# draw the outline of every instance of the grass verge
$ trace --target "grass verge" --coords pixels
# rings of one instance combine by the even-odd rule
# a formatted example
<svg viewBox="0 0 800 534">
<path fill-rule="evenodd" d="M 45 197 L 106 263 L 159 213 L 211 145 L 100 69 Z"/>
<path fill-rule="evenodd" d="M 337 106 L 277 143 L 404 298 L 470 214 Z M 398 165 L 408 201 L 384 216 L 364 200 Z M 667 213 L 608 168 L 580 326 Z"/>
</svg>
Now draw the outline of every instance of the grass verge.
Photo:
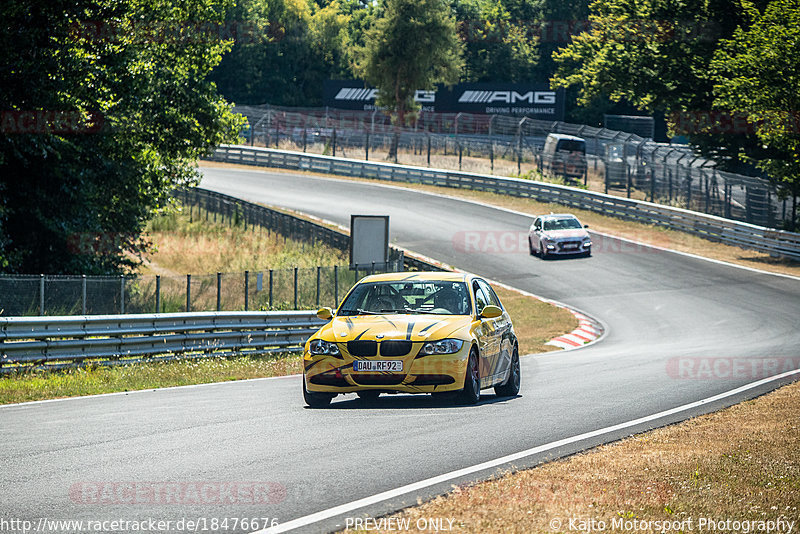
<svg viewBox="0 0 800 534">
<path fill-rule="evenodd" d="M 454 488 L 451 493 L 392 516 L 393 521 L 408 521 L 412 533 L 432 518 L 452 520 L 453 532 L 499 533 L 608 532 L 767 532 L 766 528 L 749 528 L 740 522 L 794 521 L 793 532 L 800 526 L 800 383 L 795 383 L 758 398 L 721 411 L 633 437 L 568 458 L 470 486 Z M 718 525 L 700 524 L 703 519 L 716 521 Z M 785 525 L 772 532 L 790 532 Z"/>
<path fill-rule="evenodd" d="M 257 171 L 306 174 L 315 174 L 321 177 L 374 183 L 376 182 L 481 202 L 508 209 L 514 210 L 534 216 L 545 213 L 569 211 L 579 217 L 584 224 L 590 224 L 590 230 L 602 232 L 656 246 L 771 272 L 800 276 L 800 262 L 781 258 L 773 258 L 767 254 L 713 242 L 688 234 L 653 225 L 627 221 L 586 210 L 567 208 L 561 205 L 538 202 L 533 200 L 479 191 L 415 184 L 399 184 L 395 182 L 327 175 L 281 169 L 269 169 L 237 164 L 202 161 L 200 167 L 209 167 L 235 168 Z M 527 251 L 522 250 L 518 252 L 527 255 Z"/>
</svg>

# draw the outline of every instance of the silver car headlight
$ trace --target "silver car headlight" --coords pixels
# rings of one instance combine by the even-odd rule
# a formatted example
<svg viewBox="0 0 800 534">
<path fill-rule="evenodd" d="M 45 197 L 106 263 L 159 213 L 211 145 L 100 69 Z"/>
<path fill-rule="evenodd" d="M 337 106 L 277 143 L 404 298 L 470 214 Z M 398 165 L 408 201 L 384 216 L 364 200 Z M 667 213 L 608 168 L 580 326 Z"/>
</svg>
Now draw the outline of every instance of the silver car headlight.
<svg viewBox="0 0 800 534">
<path fill-rule="evenodd" d="M 456 339 L 446 339 L 438 341 L 430 342 L 425 343 L 419 353 L 423 355 L 440 354 L 448 354 L 458 352 L 463 345 L 463 341 Z"/>
<path fill-rule="evenodd" d="M 312 341 L 309 345 L 309 351 L 311 355 L 324 355 L 339 356 L 340 352 L 338 347 L 336 343 L 329 342 L 319 339 L 317 339 Z"/>
</svg>

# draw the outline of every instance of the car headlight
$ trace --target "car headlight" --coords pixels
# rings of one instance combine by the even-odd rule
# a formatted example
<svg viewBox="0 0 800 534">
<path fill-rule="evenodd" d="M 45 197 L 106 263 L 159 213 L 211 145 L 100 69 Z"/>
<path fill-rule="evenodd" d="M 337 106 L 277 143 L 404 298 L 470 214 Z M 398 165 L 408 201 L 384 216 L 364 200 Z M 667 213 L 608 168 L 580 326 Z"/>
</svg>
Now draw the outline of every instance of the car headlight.
<svg viewBox="0 0 800 534">
<path fill-rule="evenodd" d="M 339 356 L 340 352 L 338 347 L 336 343 L 329 342 L 319 339 L 317 339 L 312 341 L 309 345 L 309 351 L 311 355 L 324 355 Z"/>
<path fill-rule="evenodd" d="M 440 354 L 448 354 L 458 352 L 461 348 L 463 344 L 463 340 L 453 339 L 446 339 L 438 341 L 430 342 L 425 343 L 419 353 L 423 355 Z"/>
</svg>

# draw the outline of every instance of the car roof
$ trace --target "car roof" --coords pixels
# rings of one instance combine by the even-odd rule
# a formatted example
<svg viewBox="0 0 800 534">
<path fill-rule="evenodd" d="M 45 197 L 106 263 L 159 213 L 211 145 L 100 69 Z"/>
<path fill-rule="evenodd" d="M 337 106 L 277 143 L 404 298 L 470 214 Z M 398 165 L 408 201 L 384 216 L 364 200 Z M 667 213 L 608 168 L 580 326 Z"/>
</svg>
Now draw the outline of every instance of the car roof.
<svg viewBox="0 0 800 534">
<path fill-rule="evenodd" d="M 571 135 L 563 134 L 550 133 L 548 136 L 556 139 L 563 140 L 561 139 L 570 140 L 581 141 L 585 142 L 585 139 L 583 138 Z"/>
<path fill-rule="evenodd" d="M 404 272 L 377 274 L 364 277 L 360 282 L 409 281 L 419 281 L 423 280 L 430 281 L 467 281 L 470 276 L 464 273 L 441 271 L 419 271 L 417 272 Z"/>
<path fill-rule="evenodd" d="M 546 215 L 541 215 L 540 218 L 543 219 L 577 219 L 577 217 L 571 214 L 548 214 Z"/>
</svg>

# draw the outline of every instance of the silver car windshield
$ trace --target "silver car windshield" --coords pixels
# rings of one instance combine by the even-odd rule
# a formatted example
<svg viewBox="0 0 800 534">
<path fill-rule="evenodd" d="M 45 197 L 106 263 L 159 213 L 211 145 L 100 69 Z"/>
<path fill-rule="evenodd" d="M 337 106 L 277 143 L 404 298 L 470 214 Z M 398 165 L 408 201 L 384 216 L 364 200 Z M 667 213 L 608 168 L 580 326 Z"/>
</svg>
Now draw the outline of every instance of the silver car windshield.
<svg viewBox="0 0 800 534">
<path fill-rule="evenodd" d="M 573 218 L 567 219 L 553 219 L 544 221 L 544 230 L 557 230 L 578 229 L 583 228 L 578 220 Z"/>
<path fill-rule="evenodd" d="M 470 315 L 470 300 L 467 285 L 463 282 L 414 280 L 410 281 L 364 282 L 356 286 L 339 308 L 337 315 L 348 316 L 368 314 L 415 313 L 445 315 Z"/>
</svg>

